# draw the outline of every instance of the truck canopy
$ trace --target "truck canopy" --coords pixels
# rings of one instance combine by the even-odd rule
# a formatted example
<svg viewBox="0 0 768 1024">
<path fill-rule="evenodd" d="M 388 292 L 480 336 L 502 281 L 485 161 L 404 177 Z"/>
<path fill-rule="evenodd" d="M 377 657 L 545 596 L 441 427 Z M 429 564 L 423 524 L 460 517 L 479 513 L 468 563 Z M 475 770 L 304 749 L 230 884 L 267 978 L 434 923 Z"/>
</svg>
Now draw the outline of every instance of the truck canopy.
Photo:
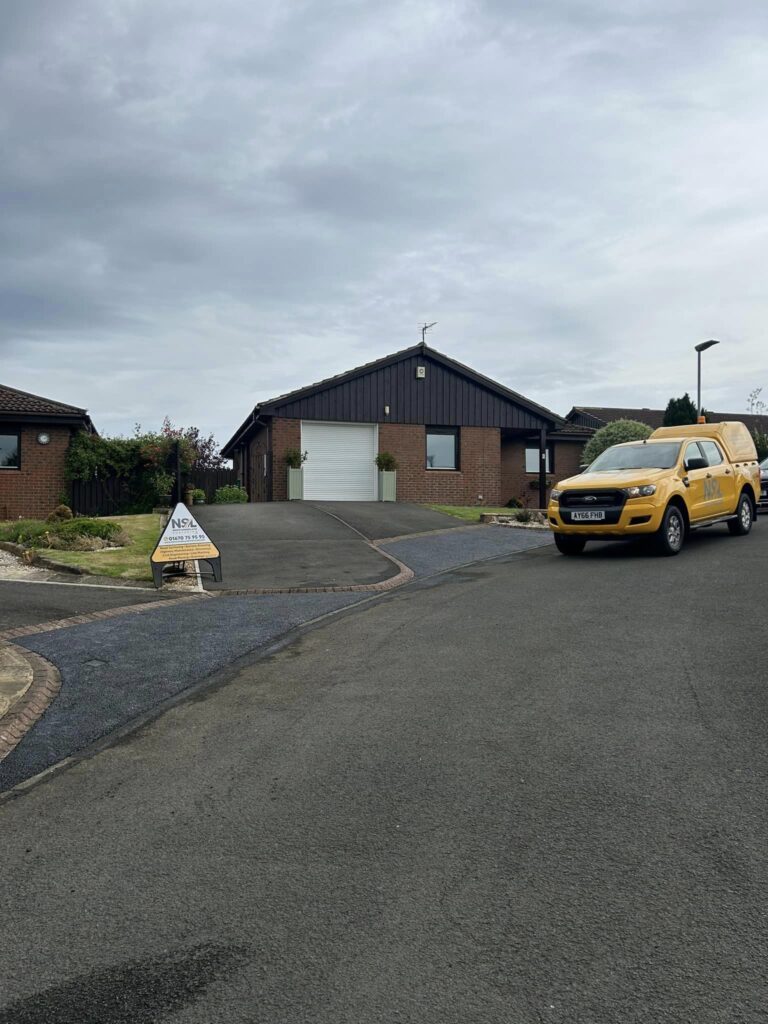
<svg viewBox="0 0 768 1024">
<path fill-rule="evenodd" d="M 757 457 L 754 441 L 746 425 L 737 421 L 726 421 L 717 423 L 662 427 L 656 429 L 649 437 L 653 439 L 704 438 L 716 440 L 720 443 L 732 463 L 756 461 Z"/>
</svg>

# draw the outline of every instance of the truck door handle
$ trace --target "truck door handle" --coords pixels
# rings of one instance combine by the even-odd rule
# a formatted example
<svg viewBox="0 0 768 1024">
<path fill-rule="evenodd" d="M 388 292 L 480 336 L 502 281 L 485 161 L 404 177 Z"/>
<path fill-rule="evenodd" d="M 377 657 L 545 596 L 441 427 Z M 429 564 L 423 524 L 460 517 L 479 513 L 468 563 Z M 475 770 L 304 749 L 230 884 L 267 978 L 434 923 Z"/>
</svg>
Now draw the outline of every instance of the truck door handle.
<svg viewBox="0 0 768 1024">
<path fill-rule="evenodd" d="M 726 468 L 725 470 L 725 474 L 728 475 L 730 475 L 731 471 L 730 468 Z"/>
</svg>

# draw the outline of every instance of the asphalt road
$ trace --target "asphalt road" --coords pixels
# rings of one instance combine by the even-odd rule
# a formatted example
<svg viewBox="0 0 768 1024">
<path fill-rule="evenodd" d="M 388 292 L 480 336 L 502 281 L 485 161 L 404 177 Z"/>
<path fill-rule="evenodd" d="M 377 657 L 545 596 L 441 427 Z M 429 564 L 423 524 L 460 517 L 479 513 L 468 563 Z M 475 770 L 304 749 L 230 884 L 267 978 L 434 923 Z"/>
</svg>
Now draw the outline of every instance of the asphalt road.
<svg viewBox="0 0 768 1024">
<path fill-rule="evenodd" d="M 109 608 L 125 607 L 155 601 L 161 601 L 180 597 L 180 592 L 131 589 L 127 587 L 116 587 L 101 586 L 87 587 L 77 583 L 71 585 L 67 583 L 0 581 L 0 630 L 47 622 Z"/>
<path fill-rule="evenodd" d="M 0 950 L 1 1024 L 82 1024 L 350 1022 L 626 1024 L 752 1024 L 767 1019 L 768 715 L 763 644 L 768 532 L 760 523 L 750 538 L 730 538 L 724 530 L 699 536 L 675 559 L 656 558 L 638 549 L 594 546 L 583 558 L 563 559 L 550 546 L 434 578 L 331 620 L 92 759 L 0 806 L 3 904 Z"/>
</svg>

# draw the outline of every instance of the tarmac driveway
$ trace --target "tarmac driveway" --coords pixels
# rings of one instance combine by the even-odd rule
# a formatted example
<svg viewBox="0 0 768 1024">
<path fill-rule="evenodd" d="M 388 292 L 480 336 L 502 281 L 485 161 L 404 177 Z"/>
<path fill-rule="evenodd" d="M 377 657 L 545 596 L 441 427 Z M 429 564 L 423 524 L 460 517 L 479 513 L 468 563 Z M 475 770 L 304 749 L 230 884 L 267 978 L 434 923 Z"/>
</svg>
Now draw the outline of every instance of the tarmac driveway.
<svg viewBox="0 0 768 1024">
<path fill-rule="evenodd" d="M 339 517 L 370 540 L 378 540 L 434 531 L 466 527 L 466 522 L 454 517 L 415 504 L 379 502 L 312 502 L 313 506 Z"/>
<path fill-rule="evenodd" d="M 221 583 L 203 579 L 205 590 L 237 590 L 253 588 L 285 588 L 324 587 L 378 583 L 397 574 L 397 567 L 365 541 L 467 526 L 462 521 L 415 505 L 372 502 L 272 502 L 238 505 L 197 506 L 195 512 L 199 521 L 221 552 L 223 579 Z"/>
<path fill-rule="evenodd" d="M 223 581 L 202 580 L 206 590 L 233 590 L 255 588 L 284 588 L 323 587 L 378 583 L 397 574 L 397 567 L 339 520 L 304 502 L 272 502 L 237 505 L 198 506 L 195 510 L 198 520 L 221 552 Z"/>
</svg>

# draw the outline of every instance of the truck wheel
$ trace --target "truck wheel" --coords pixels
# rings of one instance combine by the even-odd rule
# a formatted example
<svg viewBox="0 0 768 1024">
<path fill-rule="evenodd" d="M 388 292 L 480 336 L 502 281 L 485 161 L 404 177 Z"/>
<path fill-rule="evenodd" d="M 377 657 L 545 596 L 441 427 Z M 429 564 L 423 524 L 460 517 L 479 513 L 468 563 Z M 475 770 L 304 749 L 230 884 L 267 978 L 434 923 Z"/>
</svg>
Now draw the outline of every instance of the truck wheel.
<svg viewBox="0 0 768 1024">
<path fill-rule="evenodd" d="M 685 537 L 685 520 L 679 507 L 671 503 L 665 511 L 661 525 L 655 536 L 655 545 L 658 552 L 663 555 L 668 556 L 677 555 L 681 550 Z"/>
<path fill-rule="evenodd" d="M 585 540 L 578 537 L 568 536 L 560 534 L 554 534 L 555 544 L 561 554 L 568 555 L 577 555 L 583 552 L 586 542 Z"/>
<path fill-rule="evenodd" d="M 752 526 L 753 516 L 752 504 L 747 493 L 742 493 L 740 497 L 736 512 L 736 518 L 728 521 L 727 525 L 729 530 L 732 535 L 745 535 L 749 533 Z"/>
</svg>

